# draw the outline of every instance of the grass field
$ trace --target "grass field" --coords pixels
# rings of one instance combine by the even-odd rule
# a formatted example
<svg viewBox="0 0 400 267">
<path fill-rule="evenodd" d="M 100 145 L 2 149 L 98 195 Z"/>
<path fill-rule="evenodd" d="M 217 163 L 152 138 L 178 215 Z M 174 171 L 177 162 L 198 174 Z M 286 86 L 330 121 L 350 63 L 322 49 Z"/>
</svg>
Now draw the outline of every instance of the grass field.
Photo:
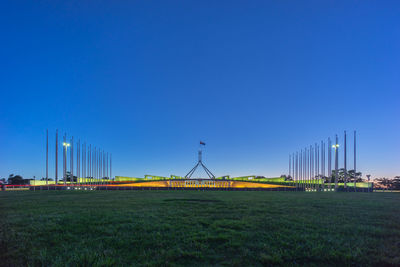
<svg viewBox="0 0 400 267">
<path fill-rule="evenodd" d="M 78 192 L 58 191 L 26 192 L 0 192 L 0 266 L 29 265 L 37 266 L 60 265 L 101 266 L 128 265 L 227 265 L 246 266 L 269 265 L 351 265 L 400 265 L 400 193 L 377 194 L 373 193 L 318 193 L 296 192 L 257 192 L 169 191 L 114 191 Z"/>
</svg>

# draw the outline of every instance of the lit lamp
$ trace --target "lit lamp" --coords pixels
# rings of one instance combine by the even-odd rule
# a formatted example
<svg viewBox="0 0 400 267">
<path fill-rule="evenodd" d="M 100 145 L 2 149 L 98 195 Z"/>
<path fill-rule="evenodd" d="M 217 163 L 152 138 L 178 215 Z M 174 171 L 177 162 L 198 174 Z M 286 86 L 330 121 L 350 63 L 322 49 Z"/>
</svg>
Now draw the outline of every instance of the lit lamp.
<svg viewBox="0 0 400 267">
<path fill-rule="evenodd" d="M 339 145 L 337 141 L 337 135 L 336 138 L 336 144 L 332 145 L 332 148 L 336 149 L 335 150 L 335 190 L 339 189 L 338 188 L 338 151 Z"/>
<path fill-rule="evenodd" d="M 65 147 L 64 154 L 65 152 L 64 156 L 64 160 L 66 160 L 67 156 L 67 149 L 70 145 L 69 143 L 63 142 L 63 146 Z M 66 183 L 66 165 L 65 163 L 65 167 L 64 180 L 64 187 Z"/>
</svg>

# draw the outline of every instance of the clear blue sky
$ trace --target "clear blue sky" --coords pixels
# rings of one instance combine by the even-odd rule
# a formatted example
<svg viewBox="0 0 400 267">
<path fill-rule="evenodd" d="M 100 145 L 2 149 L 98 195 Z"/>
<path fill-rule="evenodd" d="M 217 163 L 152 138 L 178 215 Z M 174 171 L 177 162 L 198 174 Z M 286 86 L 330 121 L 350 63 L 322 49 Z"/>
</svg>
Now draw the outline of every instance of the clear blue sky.
<svg viewBox="0 0 400 267">
<path fill-rule="evenodd" d="M 255 175 L 275 176 L 287 173 L 288 154 L 322 139 L 356 129 L 359 137 L 358 169 L 375 177 L 400 175 L 400 120 L 400 1 L 112 1 L 3 1 L 0 7 L 1 43 L 0 86 L 0 177 L 8 177 L 9 173 L 40 177 L 45 176 L 45 132 L 48 127 L 50 134 L 50 176 L 54 177 L 54 137 L 56 129 L 113 153 L 115 175 L 129 176 L 186 174 L 195 163 L 199 140 L 207 142 L 204 162 L 217 175 Z"/>
</svg>

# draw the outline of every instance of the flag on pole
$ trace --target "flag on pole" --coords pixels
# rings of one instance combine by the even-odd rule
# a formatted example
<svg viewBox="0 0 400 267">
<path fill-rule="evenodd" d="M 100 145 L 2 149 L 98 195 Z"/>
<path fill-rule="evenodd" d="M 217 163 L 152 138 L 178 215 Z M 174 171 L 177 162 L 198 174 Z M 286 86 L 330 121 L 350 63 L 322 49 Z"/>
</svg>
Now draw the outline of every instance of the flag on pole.
<svg viewBox="0 0 400 267">
<path fill-rule="evenodd" d="M 200 145 L 206 145 L 204 142 L 200 141 Z"/>
</svg>

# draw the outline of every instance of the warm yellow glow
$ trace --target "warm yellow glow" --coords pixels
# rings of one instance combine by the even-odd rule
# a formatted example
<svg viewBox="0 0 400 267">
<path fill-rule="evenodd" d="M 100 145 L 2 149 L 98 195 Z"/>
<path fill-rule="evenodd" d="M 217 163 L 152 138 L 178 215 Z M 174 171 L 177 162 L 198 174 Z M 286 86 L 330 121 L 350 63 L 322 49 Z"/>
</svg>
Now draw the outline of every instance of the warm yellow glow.
<svg viewBox="0 0 400 267">
<path fill-rule="evenodd" d="M 127 183 L 123 183 L 110 186 L 125 187 L 125 186 L 130 187 L 169 187 L 192 188 L 278 188 L 280 187 L 293 188 L 293 186 L 276 185 L 272 184 L 259 183 L 239 181 L 229 181 L 221 180 L 223 181 L 213 180 L 200 180 L 195 179 L 191 180 L 176 180 L 154 181 L 139 182 Z"/>
</svg>

